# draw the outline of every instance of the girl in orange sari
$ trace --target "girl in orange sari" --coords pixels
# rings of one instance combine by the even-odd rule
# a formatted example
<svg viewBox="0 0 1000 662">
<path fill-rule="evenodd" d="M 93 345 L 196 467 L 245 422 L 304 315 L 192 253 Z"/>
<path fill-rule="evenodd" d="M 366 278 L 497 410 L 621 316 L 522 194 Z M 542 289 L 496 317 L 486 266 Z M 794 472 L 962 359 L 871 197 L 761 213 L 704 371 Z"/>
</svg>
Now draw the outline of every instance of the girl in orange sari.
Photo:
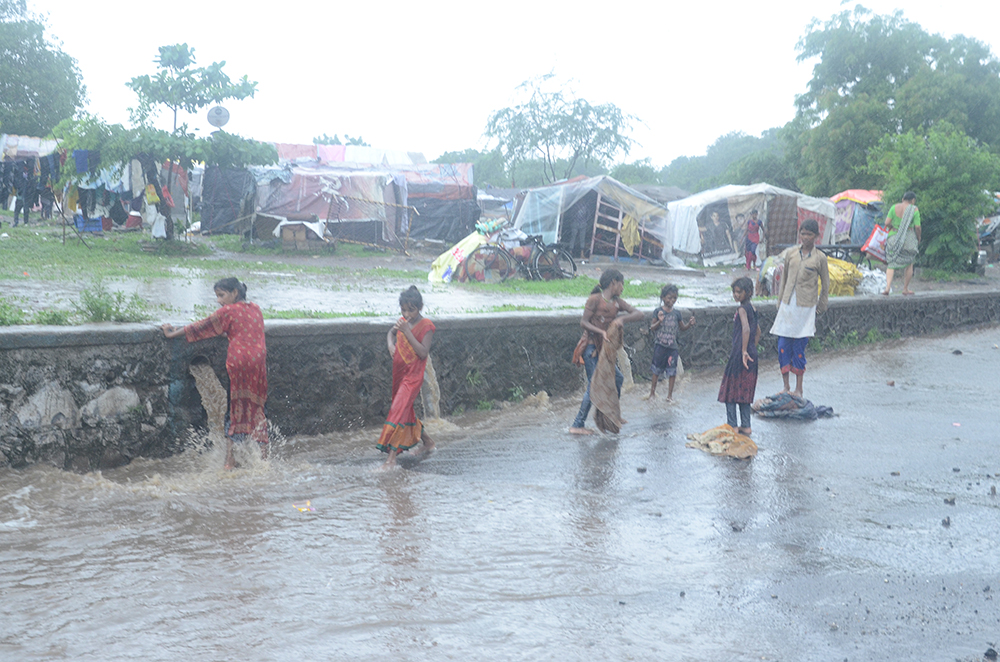
<svg viewBox="0 0 1000 662">
<path fill-rule="evenodd" d="M 389 455 L 383 468 L 395 467 L 396 455 L 415 446 L 422 440 L 423 444 L 422 453 L 428 455 L 434 448 L 434 442 L 423 428 L 421 421 L 416 418 L 413 406 L 422 386 L 426 362 L 433 338 L 435 326 L 431 321 L 421 316 L 422 296 L 414 285 L 400 294 L 401 316 L 387 334 L 388 348 L 393 357 L 392 403 L 376 447 Z"/>
<path fill-rule="evenodd" d="M 258 443 L 263 457 L 267 459 L 268 439 L 267 422 L 264 411 L 267 394 L 266 347 L 262 312 L 256 304 L 246 301 L 246 285 L 234 278 L 225 278 L 214 284 L 214 290 L 220 307 L 209 317 L 179 328 L 165 323 L 162 328 L 166 338 L 185 337 L 189 343 L 221 335 L 228 337 L 226 368 L 230 379 L 230 402 L 225 469 L 232 469 L 236 465 L 233 453 L 233 438 L 240 439 L 248 436 Z"/>
</svg>

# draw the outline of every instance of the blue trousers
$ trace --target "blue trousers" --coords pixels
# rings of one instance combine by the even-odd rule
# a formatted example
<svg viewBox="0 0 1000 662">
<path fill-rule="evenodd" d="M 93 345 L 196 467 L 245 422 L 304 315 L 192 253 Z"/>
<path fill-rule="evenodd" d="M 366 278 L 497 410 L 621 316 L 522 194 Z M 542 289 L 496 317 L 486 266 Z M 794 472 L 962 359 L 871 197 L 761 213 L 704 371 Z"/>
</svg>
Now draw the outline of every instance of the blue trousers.
<svg viewBox="0 0 1000 662">
<path fill-rule="evenodd" d="M 591 408 L 590 389 L 591 380 L 596 368 L 598 360 L 596 349 L 594 345 L 588 345 L 583 352 L 582 356 L 588 383 L 579 411 L 572 425 L 575 429 L 584 427 Z M 624 379 L 623 375 L 616 365 L 615 372 L 615 382 L 617 391 L 620 396 L 622 386 Z"/>
</svg>

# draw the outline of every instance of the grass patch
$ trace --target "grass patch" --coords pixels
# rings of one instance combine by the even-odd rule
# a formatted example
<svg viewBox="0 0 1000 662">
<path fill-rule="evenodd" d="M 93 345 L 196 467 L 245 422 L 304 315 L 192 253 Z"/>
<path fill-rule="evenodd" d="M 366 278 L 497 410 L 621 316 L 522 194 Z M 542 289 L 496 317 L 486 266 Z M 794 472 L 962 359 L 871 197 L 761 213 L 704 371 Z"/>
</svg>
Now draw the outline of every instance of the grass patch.
<svg viewBox="0 0 1000 662">
<path fill-rule="evenodd" d="M 30 323 L 32 324 L 54 326 L 65 326 L 74 324 L 74 314 L 68 311 L 52 309 L 37 311 L 32 317 Z"/>
<path fill-rule="evenodd" d="M 79 304 L 73 304 L 78 314 L 87 322 L 140 322 L 150 319 L 149 304 L 135 293 L 128 297 L 122 292 L 110 292 L 103 283 L 98 280 L 81 292 Z"/>
<path fill-rule="evenodd" d="M 926 281 L 943 282 L 957 282 L 970 280 L 974 280 L 980 278 L 976 273 L 967 271 L 961 272 L 955 272 L 938 269 L 922 269 L 919 276 L 920 280 Z"/>
<path fill-rule="evenodd" d="M 386 314 L 373 311 L 359 311 L 346 313 L 340 312 L 333 312 L 310 310 L 277 310 L 269 308 L 261 310 L 265 319 L 321 319 L 354 318 L 386 317 L 391 316 Z"/>
<path fill-rule="evenodd" d="M 831 330 L 825 338 L 815 337 L 811 338 L 808 344 L 810 350 L 817 353 L 827 350 L 839 350 L 848 349 L 865 344 L 873 344 L 899 338 L 900 334 L 883 334 L 880 329 L 873 327 L 862 337 L 856 329 L 839 336 Z"/>
<path fill-rule="evenodd" d="M 8 326 L 24 324 L 25 317 L 24 313 L 20 307 L 3 298 L 0 298 L 0 326 Z"/>
<path fill-rule="evenodd" d="M 529 295 L 569 296 L 587 297 L 598 284 L 598 280 L 587 276 L 578 275 L 575 279 L 557 279 L 548 281 L 512 280 L 503 283 L 495 284 L 473 282 L 459 283 L 453 282 L 452 286 L 478 291 L 504 293 L 517 293 Z M 627 278 L 622 296 L 626 300 L 633 299 L 658 298 L 664 283 L 643 281 L 641 285 L 630 285 Z"/>
</svg>

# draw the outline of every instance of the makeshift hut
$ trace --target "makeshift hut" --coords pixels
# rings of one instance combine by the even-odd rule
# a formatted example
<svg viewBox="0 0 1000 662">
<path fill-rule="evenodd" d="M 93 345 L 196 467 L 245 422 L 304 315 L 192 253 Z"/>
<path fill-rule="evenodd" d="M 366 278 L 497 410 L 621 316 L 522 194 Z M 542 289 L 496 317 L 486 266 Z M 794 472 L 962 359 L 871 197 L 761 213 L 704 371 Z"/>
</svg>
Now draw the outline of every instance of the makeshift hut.
<svg viewBox="0 0 1000 662">
<path fill-rule="evenodd" d="M 829 198 L 836 206 L 835 226 L 832 243 L 846 243 L 860 246 L 868 239 L 877 223 L 884 217 L 882 198 L 882 191 L 852 189 L 841 192 Z"/>
<path fill-rule="evenodd" d="M 797 242 L 798 226 L 809 217 L 818 221 L 820 231 L 820 244 L 829 244 L 832 238 L 835 207 L 829 199 L 812 197 L 763 183 L 749 185 L 728 185 L 695 194 L 668 204 L 673 251 L 698 259 L 706 265 L 743 263 L 748 220 L 755 210 L 762 227 L 761 238 L 757 251 L 761 259 Z"/>
<path fill-rule="evenodd" d="M 327 236 L 371 244 L 402 247 L 401 236 L 405 236 L 407 218 L 405 177 L 383 169 L 358 169 L 345 165 L 339 167 L 318 165 L 313 161 L 308 165 L 291 164 L 251 168 L 256 185 L 256 217 L 278 218 L 279 222 L 273 233 L 280 237 L 281 226 L 288 222 L 310 221 L 319 224 L 315 230 L 320 238 Z M 208 196 L 209 181 L 206 173 L 206 200 Z"/>
<path fill-rule="evenodd" d="M 395 172 L 402 173 L 406 180 L 408 204 L 418 213 L 410 217 L 410 224 L 406 231 L 409 239 L 433 239 L 448 242 L 458 241 L 470 233 L 481 216 L 481 208 L 477 200 L 477 190 L 474 184 L 473 164 L 425 164 L 397 164 L 389 167 Z"/>
<path fill-rule="evenodd" d="M 514 227 L 530 235 L 541 235 L 545 243 L 562 243 L 569 246 L 574 223 L 584 224 L 584 251 L 588 254 L 610 255 L 616 259 L 627 256 L 660 260 L 669 235 L 666 208 L 654 200 L 608 176 L 599 176 L 590 178 L 579 178 L 551 186 L 528 190 L 515 208 Z"/>
</svg>

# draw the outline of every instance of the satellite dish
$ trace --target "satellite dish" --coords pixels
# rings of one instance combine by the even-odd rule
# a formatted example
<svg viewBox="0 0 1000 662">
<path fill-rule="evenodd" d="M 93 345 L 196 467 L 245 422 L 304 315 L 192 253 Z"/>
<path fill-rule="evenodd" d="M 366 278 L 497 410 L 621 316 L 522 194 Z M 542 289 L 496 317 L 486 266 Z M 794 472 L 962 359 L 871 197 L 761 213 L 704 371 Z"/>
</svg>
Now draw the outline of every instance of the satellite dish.
<svg viewBox="0 0 1000 662">
<path fill-rule="evenodd" d="M 209 110 L 207 116 L 208 122 L 213 126 L 221 128 L 223 126 L 229 121 L 230 115 L 227 109 L 221 106 L 216 106 Z"/>
</svg>

